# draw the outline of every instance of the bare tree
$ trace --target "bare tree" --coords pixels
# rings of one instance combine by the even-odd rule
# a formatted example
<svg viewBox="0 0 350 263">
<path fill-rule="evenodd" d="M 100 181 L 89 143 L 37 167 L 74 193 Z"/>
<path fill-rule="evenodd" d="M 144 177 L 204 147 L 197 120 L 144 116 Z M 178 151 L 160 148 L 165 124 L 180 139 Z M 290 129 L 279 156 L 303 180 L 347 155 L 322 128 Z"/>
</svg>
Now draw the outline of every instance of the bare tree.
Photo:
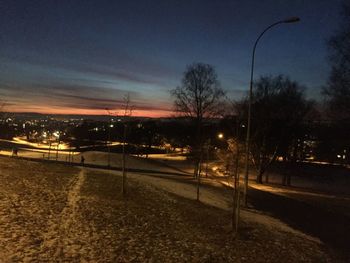
<svg viewBox="0 0 350 263">
<path fill-rule="evenodd" d="M 232 197 L 232 228 L 234 236 L 237 237 L 238 233 L 240 214 L 241 203 L 240 198 L 241 191 L 240 180 L 240 169 L 244 162 L 244 149 L 245 145 L 244 142 L 245 134 L 243 128 L 245 128 L 243 122 L 242 107 L 240 103 L 233 100 L 227 99 L 227 104 L 225 107 L 226 111 L 225 113 L 224 120 L 229 123 L 230 131 L 232 137 L 227 139 L 227 151 L 229 155 L 229 160 L 232 164 L 231 166 L 232 184 L 233 188 Z"/>
<path fill-rule="evenodd" d="M 252 127 L 251 148 L 252 160 L 257 170 L 257 182 L 262 183 L 263 176 L 267 170 L 276 159 L 277 155 L 283 156 L 287 159 L 296 160 L 296 150 L 299 133 L 302 133 L 302 125 L 313 106 L 313 102 L 305 98 L 304 88 L 299 83 L 292 81 L 287 77 L 280 75 L 275 77 L 268 76 L 262 77 L 255 82 L 255 86 L 253 92 L 252 113 Z M 240 106 L 244 115 L 247 111 L 247 102 L 242 101 Z M 285 178 L 287 184 L 289 184 L 290 178 Z"/>
<path fill-rule="evenodd" d="M 328 133 L 330 137 L 323 145 L 326 153 L 335 156 L 341 153 L 342 159 L 337 158 L 335 161 L 343 163 L 350 163 L 350 155 L 345 153 L 350 152 L 350 140 L 349 136 L 350 132 L 350 47 L 350 3 L 344 1 L 342 12 L 342 20 L 338 30 L 329 40 L 329 60 L 331 67 L 331 71 L 329 76 L 327 85 L 323 90 L 323 94 L 325 98 L 327 114 L 331 122 Z"/>
<path fill-rule="evenodd" d="M 174 102 L 175 110 L 181 115 L 190 118 L 194 123 L 196 131 L 196 137 L 194 141 L 193 149 L 195 164 L 194 171 L 194 175 L 197 179 L 197 200 L 199 200 L 199 192 L 201 163 L 203 156 L 203 119 L 206 118 L 218 116 L 221 109 L 221 102 L 225 94 L 225 93 L 219 84 L 218 77 L 212 65 L 200 63 L 195 63 L 190 65 L 189 65 L 184 73 L 182 81 L 182 85 L 171 91 L 171 93 L 174 98 Z"/>
<path fill-rule="evenodd" d="M 350 122 L 350 47 L 350 3 L 344 3 L 342 11 L 342 23 L 340 24 L 340 28 L 336 34 L 330 38 L 328 43 L 329 47 L 329 58 L 331 69 L 327 87 L 324 88 L 323 93 L 326 98 L 328 109 L 328 114 L 333 120 L 337 121 Z"/>
<path fill-rule="evenodd" d="M 126 153 L 125 148 L 127 136 L 127 126 L 126 119 L 132 115 L 133 108 L 130 103 L 130 95 L 128 92 L 128 94 L 124 96 L 123 101 L 123 135 L 122 154 L 122 195 L 125 196 L 127 192 L 127 188 L 126 186 L 127 182 L 127 178 L 126 159 Z"/>
</svg>

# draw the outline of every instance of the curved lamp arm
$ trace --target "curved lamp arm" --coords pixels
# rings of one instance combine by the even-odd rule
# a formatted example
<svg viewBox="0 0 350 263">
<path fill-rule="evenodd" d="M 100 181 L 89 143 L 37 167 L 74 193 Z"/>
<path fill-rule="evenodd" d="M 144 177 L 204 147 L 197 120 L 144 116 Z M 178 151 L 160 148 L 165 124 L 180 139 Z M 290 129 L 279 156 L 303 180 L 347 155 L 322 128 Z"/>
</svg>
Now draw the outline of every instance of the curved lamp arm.
<svg viewBox="0 0 350 263">
<path fill-rule="evenodd" d="M 259 41 L 266 31 L 279 24 L 286 23 L 292 23 L 299 22 L 301 18 L 297 17 L 292 17 L 276 22 L 270 25 L 262 31 L 256 40 L 254 44 L 252 56 L 251 70 L 250 83 L 249 95 L 248 112 L 247 128 L 246 141 L 246 146 L 245 167 L 244 188 L 243 203 L 244 201 L 245 206 L 247 206 L 247 191 L 248 187 L 249 167 L 249 163 L 250 141 L 251 119 L 251 111 L 252 97 L 253 81 L 254 71 L 255 53 L 256 47 Z"/>
</svg>

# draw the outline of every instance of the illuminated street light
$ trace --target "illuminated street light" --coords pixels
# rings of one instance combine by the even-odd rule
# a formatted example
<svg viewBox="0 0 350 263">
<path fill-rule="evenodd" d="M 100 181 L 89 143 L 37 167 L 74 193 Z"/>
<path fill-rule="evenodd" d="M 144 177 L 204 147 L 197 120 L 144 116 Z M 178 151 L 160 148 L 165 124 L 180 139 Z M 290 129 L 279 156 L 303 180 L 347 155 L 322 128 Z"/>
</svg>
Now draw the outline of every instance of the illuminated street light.
<svg viewBox="0 0 350 263">
<path fill-rule="evenodd" d="M 224 138 L 224 134 L 222 133 L 220 133 L 216 136 L 220 139 L 223 139 Z"/>
<path fill-rule="evenodd" d="M 251 110 L 252 100 L 253 80 L 254 70 L 255 52 L 257 45 L 259 41 L 266 31 L 277 25 L 285 23 L 292 23 L 299 22 L 301 18 L 295 17 L 291 17 L 284 20 L 279 21 L 272 24 L 263 30 L 261 34 L 259 35 L 254 44 L 252 56 L 251 70 L 250 83 L 249 95 L 248 114 L 247 126 L 246 143 L 246 150 L 245 167 L 244 188 L 243 201 L 246 206 L 247 204 L 247 191 L 248 187 L 249 169 L 249 162 L 250 144 L 250 140 L 251 118 Z"/>
<path fill-rule="evenodd" d="M 61 137 L 60 136 L 60 135 L 59 131 L 57 131 L 52 134 L 57 138 Z"/>
</svg>

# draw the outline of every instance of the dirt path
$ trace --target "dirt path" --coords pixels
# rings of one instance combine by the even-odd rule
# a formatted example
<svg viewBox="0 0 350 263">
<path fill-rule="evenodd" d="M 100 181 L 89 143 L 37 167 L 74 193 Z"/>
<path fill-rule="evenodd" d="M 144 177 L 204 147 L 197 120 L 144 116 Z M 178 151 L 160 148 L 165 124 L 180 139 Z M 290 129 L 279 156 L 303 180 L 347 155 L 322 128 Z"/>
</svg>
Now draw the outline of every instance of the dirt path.
<svg viewBox="0 0 350 263">
<path fill-rule="evenodd" d="M 58 238 L 59 238 L 56 250 L 55 256 L 58 256 L 62 255 L 70 257 L 75 255 L 80 246 L 74 244 L 76 240 L 79 236 L 79 228 L 80 222 L 78 213 L 80 196 L 80 191 L 83 184 L 85 180 L 85 172 L 82 168 L 76 178 L 75 177 L 67 194 L 67 204 L 62 212 L 61 217 L 59 224 Z"/>
<path fill-rule="evenodd" d="M 79 173 L 75 176 L 72 179 L 67 190 L 67 197 L 66 204 L 56 221 L 54 218 L 49 224 L 49 227 L 44 237 L 44 241 L 41 246 L 41 252 L 49 251 L 52 253 L 41 253 L 44 254 L 53 254 L 55 258 L 63 258 L 67 260 L 76 260 L 81 258 L 83 246 L 85 256 L 89 258 L 91 250 L 90 245 L 94 242 L 91 242 L 91 238 L 96 237 L 96 230 L 91 221 L 90 224 L 83 223 L 82 216 L 80 212 L 81 189 L 84 184 L 86 177 L 84 168 L 81 168 Z"/>
</svg>

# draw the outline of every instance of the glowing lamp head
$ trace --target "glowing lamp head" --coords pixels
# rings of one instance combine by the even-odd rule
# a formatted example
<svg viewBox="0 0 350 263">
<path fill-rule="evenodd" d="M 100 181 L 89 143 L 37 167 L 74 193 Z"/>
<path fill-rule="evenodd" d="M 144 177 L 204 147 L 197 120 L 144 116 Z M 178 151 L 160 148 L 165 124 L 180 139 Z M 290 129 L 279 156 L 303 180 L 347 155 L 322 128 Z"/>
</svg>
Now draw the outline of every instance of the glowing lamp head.
<svg viewBox="0 0 350 263">
<path fill-rule="evenodd" d="M 224 138 L 224 134 L 222 133 L 220 133 L 216 136 L 220 139 L 223 139 Z"/>
</svg>

